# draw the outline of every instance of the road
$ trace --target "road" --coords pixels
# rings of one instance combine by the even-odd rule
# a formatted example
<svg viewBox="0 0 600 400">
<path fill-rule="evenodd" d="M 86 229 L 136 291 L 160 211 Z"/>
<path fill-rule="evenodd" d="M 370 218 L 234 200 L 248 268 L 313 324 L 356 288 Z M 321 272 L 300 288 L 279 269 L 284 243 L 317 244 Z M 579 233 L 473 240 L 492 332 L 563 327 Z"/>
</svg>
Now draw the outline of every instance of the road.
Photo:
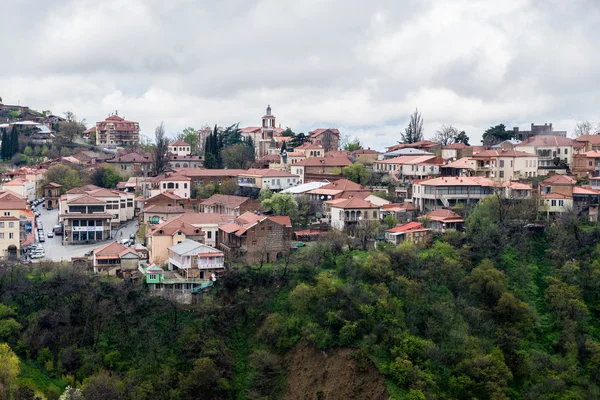
<svg viewBox="0 0 600 400">
<path fill-rule="evenodd" d="M 115 239 L 86 245 L 62 245 L 62 236 L 57 236 L 48 239 L 47 234 L 52 231 L 53 227 L 58 224 L 58 209 L 48 211 L 40 205 L 37 209 L 40 214 L 40 219 L 43 225 L 45 237 L 45 242 L 42 244 L 45 250 L 46 260 L 57 261 L 68 261 L 73 257 L 82 257 L 88 252 L 112 241 L 124 238 L 128 238 L 131 233 L 137 233 L 137 220 L 130 221 L 116 232 Z"/>
</svg>

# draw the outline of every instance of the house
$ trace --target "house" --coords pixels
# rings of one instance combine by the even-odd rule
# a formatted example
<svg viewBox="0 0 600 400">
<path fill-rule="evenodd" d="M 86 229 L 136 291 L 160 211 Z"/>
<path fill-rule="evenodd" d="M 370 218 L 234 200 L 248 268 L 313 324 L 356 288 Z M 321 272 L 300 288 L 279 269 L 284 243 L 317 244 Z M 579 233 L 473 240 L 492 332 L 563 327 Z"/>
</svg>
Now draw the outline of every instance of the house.
<svg viewBox="0 0 600 400">
<path fill-rule="evenodd" d="M 304 183 L 316 180 L 321 180 L 325 179 L 332 180 L 338 179 L 342 173 L 343 168 L 352 164 L 352 162 L 346 157 L 311 157 L 298 162 L 291 166 L 291 172 L 299 177 L 298 183 Z"/>
<path fill-rule="evenodd" d="M 576 176 L 580 178 L 589 178 L 600 177 L 600 150 L 591 150 L 581 153 L 577 153 L 573 155 L 572 173 Z"/>
<path fill-rule="evenodd" d="M 131 146 L 139 144 L 139 135 L 140 131 L 139 124 L 136 122 L 126 120 L 119 116 L 116 111 L 115 113 L 104 120 L 96 123 L 96 145 L 129 146 Z"/>
<path fill-rule="evenodd" d="M 107 161 L 107 163 L 115 168 L 120 174 L 130 176 L 138 176 L 143 177 L 152 176 L 154 167 L 153 164 L 153 157 L 149 154 L 131 152 L 123 155 L 121 155 Z"/>
<path fill-rule="evenodd" d="M 168 248 L 168 270 L 176 272 L 187 280 L 192 280 L 200 283 L 205 282 L 221 273 L 225 270 L 224 257 L 224 253 L 212 247 L 186 238 L 184 241 Z"/>
<path fill-rule="evenodd" d="M 139 257 L 137 253 L 133 248 L 127 247 L 117 242 L 111 242 L 93 250 L 92 253 L 92 261 L 94 272 L 106 274 L 112 276 L 121 276 L 123 271 L 138 271 Z"/>
<path fill-rule="evenodd" d="M 507 151 L 512 150 L 518 150 L 514 147 L 522 142 L 519 140 L 513 139 L 509 139 L 496 144 L 489 146 L 489 149 L 496 150 L 503 150 Z M 484 149 L 486 148 L 482 148 L 477 151 L 472 154 L 486 150 Z M 483 146 L 478 146 L 481 147 Z"/>
<path fill-rule="evenodd" d="M 149 206 L 177 206 L 183 209 L 187 203 L 186 203 L 185 199 L 173 193 L 167 191 L 165 192 L 159 193 L 153 196 L 143 200 L 143 205 L 141 211 L 145 212 Z"/>
<path fill-rule="evenodd" d="M 155 226 L 145 235 L 146 243 L 149 254 L 149 261 L 153 264 L 161 264 L 168 260 L 168 248 L 182 242 L 186 239 L 190 239 L 203 244 L 205 234 L 201 228 L 192 225 L 178 218 L 172 218 L 172 219 Z"/>
<path fill-rule="evenodd" d="M 262 210 L 262 207 L 258 201 L 247 197 L 228 195 L 216 194 L 200 203 L 200 212 L 205 213 L 214 213 L 226 216 L 237 217 L 248 211 L 253 211 Z"/>
<path fill-rule="evenodd" d="M 204 233 L 204 243 L 213 247 L 217 246 L 219 227 L 233 220 L 233 218 L 229 216 L 224 216 L 214 213 L 187 213 L 174 218 L 174 220 L 184 221 L 197 228 L 201 228 Z"/>
<path fill-rule="evenodd" d="M 178 140 L 168 144 L 168 153 L 169 153 L 173 155 L 183 156 L 191 154 L 191 147 L 189 144 L 182 140 Z"/>
<path fill-rule="evenodd" d="M 503 182 L 537 176 L 539 163 L 538 160 L 539 156 L 535 154 L 512 150 L 507 151 L 503 150 L 487 150 L 478 153 L 471 158 L 476 161 L 475 170 L 475 175 L 496 181 Z"/>
<path fill-rule="evenodd" d="M 93 165 L 107 161 L 109 159 L 113 158 L 113 155 L 102 154 L 92 151 L 83 150 L 73 154 L 72 157 L 78 160 L 83 163 L 90 165 Z M 90 128 L 95 129 L 96 128 Z"/>
<path fill-rule="evenodd" d="M 355 162 L 359 162 L 365 165 L 372 165 L 378 158 L 381 153 L 375 150 L 369 148 L 365 149 L 361 149 L 350 152 L 351 158 L 355 160 Z"/>
<path fill-rule="evenodd" d="M 576 180 L 570 176 L 560 175 L 554 175 L 539 183 L 540 212 L 546 213 L 547 218 L 548 217 L 573 210 L 580 214 L 587 215 L 589 221 L 598 222 L 598 208 L 600 201 L 600 191 L 593 188 L 589 188 L 576 186 Z"/>
<path fill-rule="evenodd" d="M 553 169 L 561 162 L 570 166 L 573 165 L 573 156 L 575 152 L 580 150 L 581 146 L 573 139 L 561 136 L 536 135 L 528 138 L 515 146 L 515 150 L 538 155 L 539 162 L 538 169 L 543 170 L 547 168 Z"/>
<path fill-rule="evenodd" d="M 399 164 L 394 171 L 390 174 L 395 181 L 406 181 L 410 182 L 416 179 L 421 179 L 432 176 L 440 176 L 440 167 L 444 165 L 444 161 L 442 158 L 434 156 L 419 156 L 417 157 L 401 157 L 398 159 L 393 159 Z"/>
<path fill-rule="evenodd" d="M 20 196 L 25 198 L 29 201 L 35 200 L 37 198 L 36 191 L 36 185 L 34 181 L 31 181 L 26 178 L 17 178 L 12 180 L 1 185 L 0 190 L 12 192 Z"/>
<path fill-rule="evenodd" d="M 191 198 L 191 178 L 186 176 L 175 173 L 167 173 L 155 177 L 152 181 L 152 188 L 151 195 L 167 192 L 174 194 L 181 198 L 186 199 Z"/>
<path fill-rule="evenodd" d="M 473 205 L 480 201 L 481 199 L 494 193 L 494 187 L 498 185 L 488 179 L 477 177 L 440 177 L 436 178 L 413 182 L 412 198 L 412 202 L 419 210 L 424 211 L 433 210 L 444 207 L 449 208 L 461 203 L 468 205 Z"/>
<path fill-rule="evenodd" d="M 447 159 L 456 160 L 465 157 L 469 157 L 473 155 L 473 149 L 469 146 L 462 143 L 455 143 L 442 147 L 441 156 L 443 159 Z"/>
<path fill-rule="evenodd" d="M 58 207 L 59 199 L 61 195 L 61 191 L 62 185 L 52 182 L 50 182 L 42 187 L 42 197 L 45 197 L 45 206 L 48 211 L 55 207 Z"/>
<path fill-rule="evenodd" d="M 595 135 L 584 135 L 577 138 L 574 140 L 582 146 L 581 151 L 587 152 L 589 151 L 600 150 L 600 135 L 593 134 Z"/>
<path fill-rule="evenodd" d="M 280 160 L 278 160 L 280 163 L 285 164 L 292 165 L 297 163 L 306 159 L 305 153 L 300 151 L 295 151 L 291 152 L 286 152 L 285 157 L 282 153 L 280 156 Z"/>
<path fill-rule="evenodd" d="M 382 207 L 392 202 L 381 197 L 377 196 L 377 194 L 370 192 L 364 191 L 362 192 L 344 192 L 338 197 L 341 198 L 348 199 L 355 198 L 359 198 L 366 201 L 370 202 L 375 205 Z"/>
<path fill-rule="evenodd" d="M 325 202 L 325 206 L 328 210 L 330 215 L 330 224 L 332 228 L 340 231 L 355 228 L 360 222 L 375 221 L 379 221 L 379 206 L 368 201 L 357 198 L 346 199 L 340 198 L 341 199 L 330 200 Z"/>
<path fill-rule="evenodd" d="M 420 218 L 424 223 L 427 226 L 436 232 L 444 233 L 448 229 L 461 230 L 464 223 L 463 219 L 460 215 L 453 211 L 449 209 L 441 209 L 441 208 L 432 211 Z"/>
<path fill-rule="evenodd" d="M 548 218 L 551 216 L 564 213 L 570 211 L 574 209 L 573 197 L 564 194 L 558 193 L 549 193 L 547 194 L 540 194 L 539 199 L 540 206 L 539 209 L 540 212 L 545 213 Z"/>
<path fill-rule="evenodd" d="M 323 147 L 324 151 L 327 152 L 338 149 L 339 145 L 340 137 L 340 133 L 338 129 L 330 128 L 320 128 L 309 132 L 309 139 L 313 144 L 317 144 Z"/>
<path fill-rule="evenodd" d="M 553 193 L 557 193 L 571 197 L 573 194 L 573 188 L 577 181 L 573 178 L 569 176 L 561 175 L 554 175 L 550 177 L 539 183 L 539 191 L 540 195 L 550 194 Z"/>
<path fill-rule="evenodd" d="M 476 174 L 478 164 L 476 160 L 471 157 L 464 157 L 457 160 L 444 165 L 440 166 L 440 172 L 442 176 L 475 176 Z"/>
<path fill-rule="evenodd" d="M 111 222 L 115 216 L 112 212 L 112 204 L 108 205 L 106 201 L 86 194 L 80 194 L 70 199 L 66 198 L 59 203 L 59 221 L 62 222 L 64 231 L 63 238 L 63 244 L 93 243 L 105 240 L 111 238 Z M 107 207 L 110 207 L 111 211 L 107 211 Z"/>
<path fill-rule="evenodd" d="M 412 148 L 398 148 L 398 149 L 386 152 L 378 156 L 378 160 L 382 160 L 394 158 L 402 156 L 408 156 L 431 155 L 435 155 L 430 152 L 418 149 Z"/>
<path fill-rule="evenodd" d="M 431 243 L 433 238 L 431 230 L 423 226 L 423 224 L 419 222 L 409 222 L 409 223 L 386 230 L 385 235 L 386 241 L 395 245 L 399 244 L 406 241 L 418 244 L 427 245 Z"/>
<path fill-rule="evenodd" d="M 249 170 L 239 173 L 237 177 L 237 182 L 239 187 L 255 189 L 259 190 L 264 187 L 268 187 L 274 191 L 280 191 L 297 185 L 299 181 L 299 176 L 287 172 L 268 169 L 249 169 Z"/>
<path fill-rule="evenodd" d="M 267 216 L 246 212 L 231 222 L 219 227 L 219 233 L 218 248 L 224 252 L 227 259 L 232 260 L 238 260 L 250 265 L 258 263 L 268 263 L 283 257 L 291 251 L 292 227 L 290 218 L 286 216 Z"/>
<path fill-rule="evenodd" d="M 27 199 L 12 192 L 8 191 L 0 191 L 0 257 L 11 259 L 16 259 L 20 252 L 21 247 L 28 243 L 32 242 L 33 217 L 27 206 Z"/>
</svg>

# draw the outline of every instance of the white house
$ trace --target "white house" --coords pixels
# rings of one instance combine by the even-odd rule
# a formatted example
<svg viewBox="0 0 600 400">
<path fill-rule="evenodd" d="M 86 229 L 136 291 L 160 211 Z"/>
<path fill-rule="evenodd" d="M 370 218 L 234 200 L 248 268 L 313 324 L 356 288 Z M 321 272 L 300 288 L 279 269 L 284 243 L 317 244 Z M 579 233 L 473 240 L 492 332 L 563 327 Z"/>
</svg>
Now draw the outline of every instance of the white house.
<svg viewBox="0 0 600 400">
<path fill-rule="evenodd" d="M 297 185 L 299 180 L 298 175 L 293 174 L 283 171 L 268 169 L 250 169 L 239 174 L 237 178 L 238 186 L 252 188 L 261 189 L 264 187 L 268 187 L 274 191 L 278 191 L 287 189 Z"/>
<path fill-rule="evenodd" d="M 176 140 L 178 141 L 173 142 L 168 145 L 168 152 L 171 154 L 178 156 L 186 156 L 191 154 L 191 146 L 187 143 L 186 142 L 181 140 Z"/>
<path fill-rule="evenodd" d="M 158 183 L 158 187 L 159 193 L 169 192 L 177 195 L 183 198 L 190 198 L 191 188 L 191 178 L 182 175 L 174 174 L 169 174 L 169 175 L 155 178 Z M 152 194 L 158 194 L 157 192 Z M 156 184 L 153 186 L 156 187 Z"/>
<path fill-rule="evenodd" d="M 25 178 L 17 178 L 3 184 L 0 190 L 13 192 L 18 195 L 27 199 L 28 201 L 36 199 L 36 186 L 35 182 Z"/>
<path fill-rule="evenodd" d="M 379 221 L 379 206 L 365 200 L 358 198 L 352 198 L 350 199 L 339 199 L 331 200 L 324 202 L 330 211 L 330 223 L 332 228 L 340 231 L 348 228 L 352 228 L 362 221 Z"/>
</svg>

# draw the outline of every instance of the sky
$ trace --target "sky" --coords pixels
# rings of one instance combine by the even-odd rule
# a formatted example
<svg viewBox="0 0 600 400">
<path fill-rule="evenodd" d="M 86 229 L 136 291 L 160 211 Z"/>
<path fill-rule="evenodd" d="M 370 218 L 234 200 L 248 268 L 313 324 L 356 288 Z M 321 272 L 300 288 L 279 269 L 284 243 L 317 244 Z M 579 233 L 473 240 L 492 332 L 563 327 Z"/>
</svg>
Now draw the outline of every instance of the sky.
<svg viewBox="0 0 600 400">
<path fill-rule="evenodd" d="M 87 120 L 88 127 L 116 111 L 123 117 L 140 123 L 142 134 L 153 137 L 155 127 L 164 121 L 167 133 L 174 135 L 189 126 L 222 125 L 259 126 L 268 103 L 279 124 L 300 133 L 331 126 L 361 141 L 365 147 L 379 149 L 397 143 L 411 113 L 418 108 L 424 118 L 425 138 L 432 138 L 441 125 L 452 125 L 467 132 L 473 144 L 479 144 L 483 130 L 499 123 L 526 128 L 532 123 L 552 122 L 556 130 L 572 132 L 578 120 L 600 121 L 596 104 L 600 97 L 600 55 L 595 45 L 600 39 L 600 2 L 593 0 L 418 0 L 412 1 L 248 0 L 208 1 L 200 0 L 17 0 L 0 2 L 3 36 L 0 46 L 0 94 L 5 104 L 19 104 L 60 114 L 68 110 Z"/>
</svg>

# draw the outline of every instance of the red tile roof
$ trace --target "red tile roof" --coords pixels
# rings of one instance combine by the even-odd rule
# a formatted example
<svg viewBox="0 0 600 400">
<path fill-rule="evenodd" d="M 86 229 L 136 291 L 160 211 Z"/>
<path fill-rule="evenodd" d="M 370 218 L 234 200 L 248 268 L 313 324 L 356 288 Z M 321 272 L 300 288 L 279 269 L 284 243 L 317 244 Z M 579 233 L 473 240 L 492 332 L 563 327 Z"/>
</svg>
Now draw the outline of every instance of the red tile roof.
<svg viewBox="0 0 600 400">
<path fill-rule="evenodd" d="M 584 143 L 588 142 L 593 145 L 600 145 L 600 135 L 584 135 L 574 139 L 578 142 L 582 142 Z"/>
<path fill-rule="evenodd" d="M 573 178 L 569 176 L 565 175 L 554 175 L 550 177 L 541 182 L 540 181 L 540 185 L 547 185 L 551 184 L 558 185 L 575 185 L 577 181 Z"/>
<path fill-rule="evenodd" d="M 425 228 L 422 223 L 414 221 L 403 225 L 399 226 L 386 230 L 386 232 L 391 233 L 403 233 L 419 231 L 426 231 L 430 229 Z"/>
<path fill-rule="evenodd" d="M 127 163 L 140 162 L 151 163 L 153 159 L 151 155 L 144 155 L 136 153 L 129 153 L 124 155 L 116 157 L 113 159 L 107 160 L 108 163 Z"/>
<path fill-rule="evenodd" d="M 475 158 L 501 157 L 538 157 L 537 155 L 529 153 L 513 150 L 486 150 L 476 154 Z"/>
<path fill-rule="evenodd" d="M 576 143 L 574 139 L 569 138 L 561 136 L 547 136 L 537 135 L 528 138 L 520 143 L 515 145 L 515 147 L 534 146 L 571 146 Z"/>
<path fill-rule="evenodd" d="M 296 166 L 307 166 L 305 167 L 318 166 L 341 167 L 352 165 L 352 162 L 346 157 L 325 157 L 321 158 L 315 157 L 311 157 L 304 160 L 299 161 L 293 165 Z"/>
<path fill-rule="evenodd" d="M 355 209 L 378 208 L 380 207 L 368 201 L 358 198 L 353 198 L 349 199 L 341 199 L 326 201 L 326 203 L 331 204 L 332 207 L 344 209 Z"/>
<path fill-rule="evenodd" d="M 189 144 L 182 140 L 177 140 L 169 144 L 169 146 L 190 146 Z"/>
<path fill-rule="evenodd" d="M 448 209 L 437 209 L 427 214 L 425 218 L 431 220 L 435 221 L 448 222 L 464 222 L 461 216 L 453 211 Z"/>
<path fill-rule="evenodd" d="M 146 236 L 161 235 L 168 236 L 172 236 L 179 232 L 181 232 L 187 235 L 205 235 L 201 228 L 193 226 L 193 225 L 178 218 L 182 216 L 180 216 L 171 219 L 158 225 L 151 230 Z"/>
<path fill-rule="evenodd" d="M 600 191 L 585 187 L 578 186 L 574 186 L 572 191 L 573 195 L 600 195 Z"/>
<path fill-rule="evenodd" d="M 322 134 L 327 131 L 329 131 L 333 134 L 335 135 L 339 135 L 340 133 L 338 129 L 332 128 L 320 128 L 309 132 L 310 136 L 314 138 Z"/>
<path fill-rule="evenodd" d="M 461 149 L 467 148 L 471 147 L 466 145 L 463 143 L 455 143 L 442 147 L 442 149 Z"/>
<path fill-rule="evenodd" d="M 207 199 L 201 202 L 200 204 L 205 205 L 209 205 L 220 204 L 232 206 L 237 207 L 250 200 L 251 199 L 247 197 L 230 195 L 215 194 Z"/>
<path fill-rule="evenodd" d="M 67 201 L 67 204 L 71 205 L 72 204 L 77 205 L 75 204 L 86 205 L 103 205 L 107 203 L 104 200 L 85 194 L 83 195 L 82 195 Z"/>
<path fill-rule="evenodd" d="M 125 246 L 117 242 L 112 242 L 100 247 L 93 250 L 94 255 L 99 258 L 120 258 L 124 255 L 129 253 L 138 255 L 137 254 L 134 249 Z"/>
<path fill-rule="evenodd" d="M 250 175 L 252 176 L 269 177 L 297 177 L 297 175 L 282 171 L 279 171 L 271 169 L 250 169 L 238 175 L 242 176 L 246 176 Z M 293 164 L 298 165 L 299 163 Z"/>
</svg>

